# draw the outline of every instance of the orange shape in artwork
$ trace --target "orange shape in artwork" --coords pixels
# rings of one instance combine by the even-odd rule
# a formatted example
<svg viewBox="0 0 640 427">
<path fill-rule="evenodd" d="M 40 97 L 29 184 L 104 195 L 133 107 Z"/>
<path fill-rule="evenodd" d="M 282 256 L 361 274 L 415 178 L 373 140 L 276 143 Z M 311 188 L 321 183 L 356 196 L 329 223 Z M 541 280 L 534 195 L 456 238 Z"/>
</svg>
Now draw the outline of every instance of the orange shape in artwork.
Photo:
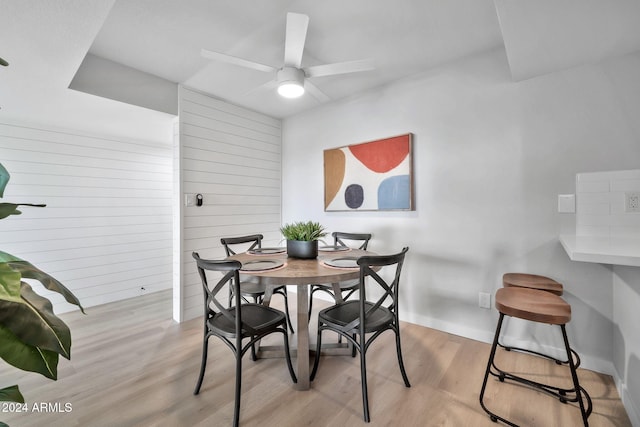
<svg viewBox="0 0 640 427">
<path fill-rule="evenodd" d="M 398 166 L 406 157 L 409 153 L 410 145 L 409 135 L 401 135 L 403 136 L 394 137 L 375 141 L 356 145 L 349 146 L 349 149 L 356 158 L 369 169 L 375 172 L 382 173 L 387 172 Z"/>
<path fill-rule="evenodd" d="M 324 162 L 325 184 L 325 210 L 336 196 L 344 180 L 346 161 L 344 153 L 339 149 L 324 150 Z"/>
</svg>

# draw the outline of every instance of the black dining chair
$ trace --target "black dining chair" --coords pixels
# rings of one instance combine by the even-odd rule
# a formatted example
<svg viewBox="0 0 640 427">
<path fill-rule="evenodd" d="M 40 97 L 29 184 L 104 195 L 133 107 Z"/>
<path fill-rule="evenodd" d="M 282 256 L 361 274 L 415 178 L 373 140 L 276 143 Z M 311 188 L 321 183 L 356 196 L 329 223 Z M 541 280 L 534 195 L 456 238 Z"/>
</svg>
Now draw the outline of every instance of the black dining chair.
<svg viewBox="0 0 640 427">
<path fill-rule="evenodd" d="M 257 341 L 270 334 L 278 332 L 283 334 L 285 353 L 285 359 L 293 382 L 298 383 L 292 366 L 288 340 L 288 333 L 285 314 L 279 310 L 259 304 L 249 303 L 243 303 L 239 289 L 239 270 L 242 264 L 238 261 L 230 260 L 208 260 L 200 258 L 195 251 L 192 255 L 195 260 L 202 283 L 204 295 L 204 334 L 200 372 L 193 395 L 199 394 L 206 368 L 208 349 L 208 339 L 212 336 L 218 337 L 233 351 L 236 358 L 235 399 L 233 426 L 238 426 L 240 406 L 242 370 L 242 357 Z M 231 285 L 235 288 L 234 297 L 235 301 L 232 307 L 224 307 L 217 295 L 224 286 Z M 217 282 L 209 282 L 207 275 L 208 270 L 224 274 Z M 248 340 L 244 345 L 242 340 Z"/>
<path fill-rule="evenodd" d="M 405 370 L 401 351 L 400 330 L 398 310 L 398 295 L 401 272 L 408 246 L 400 252 L 393 255 L 364 256 L 359 258 L 357 262 L 360 268 L 360 279 L 359 300 L 346 301 L 321 310 L 318 316 L 318 326 L 317 345 L 313 369 L 309 380 L 313 381 L 318 370 L 320 355 L 322 331 L 332 331 L 346 338 L 360 354 L 361 379 L 364 415 L 365 422 L 370 422 L 366 367 L 366 352 L 372 342 L 383 332 L 390 329 L 395 333 L 396 350 L 400 370 L 406 387 L 411 387 Z M 367 276 L 372 279 L 368 282 L 376 288 L 369 295 L 377 295 L 381 290 L 382 295 L 376 300 L 369 301 L 364 283 Z M 384 267 L 396 268 L 391 281 L 386 280 L 375 271 Z"/>
<path fill-rule="evenodd" d="M 242 248 L 242 252 L 258 248 L 261 248 L 263 236 L 262 234 L 244 236 L 221 238 L 221 242 L 225 249 L 227 256 L 235 255 L 240 250 L 237 248 Z M 258 283 L 253 277 L 246 276 L 242 276 L 240 290 L 242 297 L 248 302 L 247 298 L 251 298 L 254 303 L 262 303 L 266 290 L 266 285 Z M 287 322 L 291 332 L 294 333 L 294 329 L 291 322 L 289 313 L 288 298 L 286 286 L 278 286 L 273 289 L 273 295 L 277 294 L 283 296 L 284 300 L 284 305 Z M 229 297 L 231 301 L 232 295 L 233 287 L 231 287 Z M 253 357 L 255 361 L 255 351 Z"/>
<path fill-rule="evenodd" d="M 310 287 L 310 296 L 308 317 L 311 317 L 313 302 L 313 295 L 317 292 L 324 292 L 330 295 L 336 303 L 346 300 L 353 295 L 359 286 L 359 281 L 356 279 L 338 283 L 341 292 L 340 299 L 335 296 L 332 285 L 328 284 L 317 284 Z M 333 232 L 332 236 L 334 239 L 334 246 L 351 247 L 363 250 L 367 250 L 368 244 L 373 235 L 366 233 Z"/>
</svg>

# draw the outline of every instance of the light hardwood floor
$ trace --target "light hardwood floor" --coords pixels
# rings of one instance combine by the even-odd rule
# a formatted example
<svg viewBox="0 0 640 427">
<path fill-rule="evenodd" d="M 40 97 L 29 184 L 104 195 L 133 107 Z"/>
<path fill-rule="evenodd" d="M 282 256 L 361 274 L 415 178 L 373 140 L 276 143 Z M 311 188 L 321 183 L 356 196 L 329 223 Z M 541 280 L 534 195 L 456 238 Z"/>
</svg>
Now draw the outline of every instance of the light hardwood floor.
<svg viewBox="0 0 640 427">
<path fill-rule="evenodd" d="M 44 426 L 81 427 L 172 426 L 229 426 L 233 415 L 234 359 L 227 347 L 215 338 L 210 340 L 209 362 L 201 392 L 197 397 L 192 394 L 199 368 L 202 338 L 202 319 L 177 324 L 171 320 L 171 293 L 166 291 L 88 309 L 86 317 L 77 312 L 61 315 L 71 328 L 73 337 L 72 360 L 62 359 L 59 366 L 59 380 L 54 382 L 35 374 L 23 373 L 4 364 L 0 367 L 1 386 L 19 383 L 30 407 L 27 413 L 0 413 L 0 419 L 13 427 Z M 375 342 L 367 353 L 371 417 L 370 426 L 494 426 L 479 405 L 478 398 L 490 345 L 411 324 L 402 324 L 402 335 L 405 364 L 412 388 L 405 388 L 398 368 L 392 333 L 387 332 Z M 240 424 L 246 426 L 363 426 L 358 357 L 337 356 L 323 358 L 318 374 L 309 391 L 294 391 L 283 359 L 244 360 Z M 486 404 L 522 426 L 581 426 L 578 408 L 573 404 L 562 404 L 550 397 L 518 386 L 489 380 Z M 579 369 L 580 381 L 593 397 L 594 411 L 589 420 L 591 426 L 631 426 L 611 378 L 588 370 Z M 566 369 L 532 356 L 500 352 L 498 361 L 506 368 L 533 376 L 542 381 L 569 381 Z M 59 403 L 61 411 L 33 413 L 32 404 Z M 71 411 L 63 412 L 65 403 L 71 404 Z M 274 306 L 280 304 L 279 298 L 274 298 Z"/>
</svg>

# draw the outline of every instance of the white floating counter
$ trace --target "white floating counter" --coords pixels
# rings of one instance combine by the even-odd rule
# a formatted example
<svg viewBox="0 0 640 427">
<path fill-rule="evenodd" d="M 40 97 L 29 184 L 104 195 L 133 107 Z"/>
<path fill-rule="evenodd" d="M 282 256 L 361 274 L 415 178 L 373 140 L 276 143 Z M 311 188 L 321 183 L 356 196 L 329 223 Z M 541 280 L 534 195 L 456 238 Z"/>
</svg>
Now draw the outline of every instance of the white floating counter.
<svg viewBox="0 0 640 427">
<path fill-rule="evenodd" d="M 571 260 L 576 261 L 606 264 L 616 265 L 635 266 L 640 267 L 640 239 L 636 238 L 624 238 L 602 237 L 567 235 L 560 235 L 560 241 Z"/>
</svg>

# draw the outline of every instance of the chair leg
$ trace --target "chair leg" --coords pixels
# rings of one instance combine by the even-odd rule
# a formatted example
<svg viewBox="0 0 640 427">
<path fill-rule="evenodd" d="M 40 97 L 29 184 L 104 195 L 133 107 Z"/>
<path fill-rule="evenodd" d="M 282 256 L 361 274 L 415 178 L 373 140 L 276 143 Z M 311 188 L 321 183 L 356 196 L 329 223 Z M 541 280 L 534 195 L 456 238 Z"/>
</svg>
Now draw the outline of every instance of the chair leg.
<svg viewBox="0 0 640 427">
<path fill-rule="evenodd" d="M 312 309 L 313 299 L 313 295 L 316 290 L 315 285 L 311 285 L 309 295 L 308 315 L 308 320 L 312 319 L 311 318 Z"/>
<path fill-rule="evenodd" d="M 360 334 L 360 356 L 361 374 L 362 396 L 363 400 L 364 422 L 370 422 L 370 418 L 368 400 L 367 376 L 366 373 L 366 357 L 365 342 L 365 338 L 364 334 Z"/>
<path fill-rule="evenodd" d="M 290 330 L 292 334 L 295 333 L 290 317 L 289 310 L 288 298 L 286 286 L 284 286 L 283 289 L 283 293 L 285 309 L 286 320 Z"/>
<path fill-rule="evenodd" d="M 238 339 L 236 346 L 236 371 L 235 398 L 234 412 L 233 425 L 234 427 L 238 427 L 239 423 L 240 404 L 241 394 L 242 363 L 241 340 L 242 339 Z"/>
<path fill-rule="evenodd" d="M 396 335 L 396 346 L 399 365 L 402 376 L 406 387 L 411 387 L 405 369 L 401 350 L 401 346 L 399 326 L 396 326 L 397 329 L 394 331 Z"/>
<path fill-rule="evenodd" d="M 356 354 L 356 348 L 357 347 L 353 346 L 352 347 L 351 357 L 355 358 Z M 353 334 L 352 337 L 355 343 L 357 336 L 356 338 L 356 334 Z M 340 337 L 341 339 L 341 336 Z"/>
<path fill-rule="evenodd" d="M 255 344 L 252 344 L 251 347 L 251 357 L 252 361 L 257 361 L 257 354 Z M 255 296 L 254 299 L 254 303 L 256 304 L 260 304 L 260 300 L 258 296 Z M 251 337 L 252 340 L 255 337 Z"/>
<path fill-rule="evenodd" d="M 317 343 L 314 362 L 313 368 L 310 377 L 310 381 L 313 381 L 317 372 L 317 371 L 319 364 L 320 359 L 321 343 L 321 338 L 322 330 L 319 324 L 318 328 L 317 337 Z"/>
<path fill-rule="evenodd" d="M 199 394 L 200 389 L 202 384 L 206 368 L 207 359 L 208 351 L 208 335 L 206 329 L 203 340 L 203 345 L 201 365 L 200 371 L 196 386 L 193 394 L 195 395 Z"/>
<path fill-rule="evenodd" d="M 292 379 L 293 383 L 297 383 L 297 378 L 293 369 L 291 358 L 290 351 L 288 336 L 286 326 L 283 329 L 285 351 L 285 355 L 286 361 L 289 371 L 290 375 Z"/>
</svg>

